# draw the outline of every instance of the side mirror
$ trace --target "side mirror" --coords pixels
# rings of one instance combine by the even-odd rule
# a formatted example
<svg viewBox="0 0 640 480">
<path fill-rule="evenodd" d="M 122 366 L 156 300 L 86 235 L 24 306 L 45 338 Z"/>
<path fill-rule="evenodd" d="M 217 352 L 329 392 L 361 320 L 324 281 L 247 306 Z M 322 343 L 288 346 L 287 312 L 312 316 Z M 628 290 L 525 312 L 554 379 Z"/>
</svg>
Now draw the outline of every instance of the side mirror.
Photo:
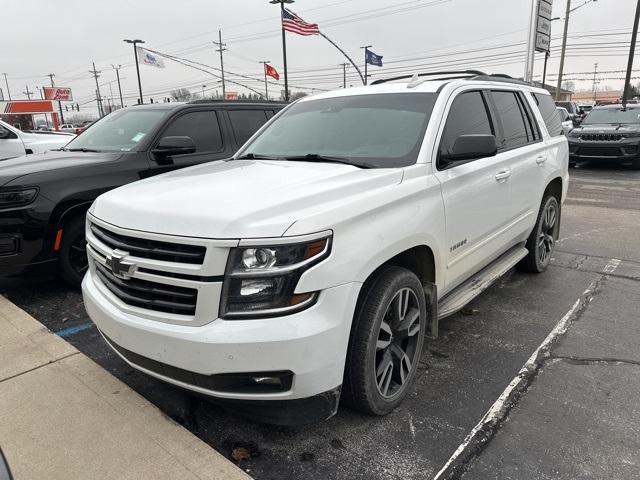
<svg viewBox="0 0 640 480">
<path fill-rule="evenodd" d="M 446 161 L 458 161 L 483 158 L 497 155 L 497 143 L 494 135 L 486 134 L 469 134 L 459 136 L 454 143 L 452 152 L 441 156 Z"/>
<path fill-rule="evenodd" d="M 169 157 L 176 155 L 190 154 L 196 152 L 196 146 L 194 140 L 188 136 L 167 136 L 162 138 L 152 152 L 157 158 L 159 160 L 163 160 Z"/>
</svg>

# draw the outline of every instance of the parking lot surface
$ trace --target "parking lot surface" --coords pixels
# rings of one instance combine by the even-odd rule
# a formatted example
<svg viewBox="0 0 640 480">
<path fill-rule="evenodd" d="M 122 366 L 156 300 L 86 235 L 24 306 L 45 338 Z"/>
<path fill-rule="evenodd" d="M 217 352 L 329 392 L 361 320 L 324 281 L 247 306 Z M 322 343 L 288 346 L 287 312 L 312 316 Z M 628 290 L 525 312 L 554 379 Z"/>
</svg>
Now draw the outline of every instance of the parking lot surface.
<svg viewBox="0 0 640 480">
<path fill-rule="evenodd" d="M 562 227 L 553 262 L 546 274 L 534 275 L 510 272 L 458 314 L 443 321 L 439 340 L 427 342 L 414 388 L 399 409 L 384 418 L 370 418 L 342 407 L 335 418 L 323 423 L 299 428 L 275 427 L 248 421 L 206 400 L 198 398 L 132 370 L 107 347 L 84 311 L 81 294 L 50 278 L 4 280 L 0 285 L 0 292 L 160 408 L 229 459 L 234 448 L 245 447 L 252 456 L 239 464 L 250 475 L 263 479 L 364 479 L 483 478 L 517 479 L 640 478 L 640 406 L 640 354 L 637 347 L 640 339 L 640 172 L 624 168 L 587 166 L 573 170 L 569 194 L 562 213 Z"/>
</svg>

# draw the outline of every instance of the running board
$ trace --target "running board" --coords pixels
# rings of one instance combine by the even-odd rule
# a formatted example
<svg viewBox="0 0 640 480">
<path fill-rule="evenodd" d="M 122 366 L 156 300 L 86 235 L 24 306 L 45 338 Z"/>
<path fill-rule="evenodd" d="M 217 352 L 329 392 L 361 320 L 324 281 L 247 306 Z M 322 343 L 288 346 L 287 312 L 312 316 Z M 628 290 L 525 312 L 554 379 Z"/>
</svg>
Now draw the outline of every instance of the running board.
<svg viewBox="0 0 640 480">
<path fill-rule="evenodd" d="M 512 268 L 528 254 L 528 250 L 522 245 L 518 245 L 504 254 L 482 270 L 471 277 L 444 297 L 438 304 L 438 319 L 449 316 L 457 312 Z"/>
</svg>

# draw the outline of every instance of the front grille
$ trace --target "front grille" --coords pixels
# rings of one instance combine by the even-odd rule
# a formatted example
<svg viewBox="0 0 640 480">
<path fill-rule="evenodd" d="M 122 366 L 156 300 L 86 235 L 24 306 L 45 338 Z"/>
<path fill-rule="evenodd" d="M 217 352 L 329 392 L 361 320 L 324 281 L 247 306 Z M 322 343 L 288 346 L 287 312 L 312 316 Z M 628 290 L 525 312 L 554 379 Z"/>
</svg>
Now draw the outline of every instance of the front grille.
<svg viewBox="0 0 640 480">
<path fill-rule="evenodd" d="M 596 141 L 601 142 L 614 141 L 618 141 L 623 138 L 623 134 L 613 133 L 600 133 L 598 134 L 581 134 L 580 139 L 584 141 Z"/>
<path fill-rule="evenodd" d="M 186 315 L 195 315 L 198 293 L 196 289 L 182 287 L 143 280 L 136 278 L 120 279 L 100 264 L 96 262 L 96 273 L 98 277 L 110 292 L 126 304 L 138 307 L 161 312 Z"/>
<path fill-rule="evenodd" d="M 182 263 L 195 264 L 202 264 L 206 253 L 206 247 L 202 246 L 179 244 L 126 236 L 109 231 L 95 224 L 91 224 L 90 228 L 93 235 L 110 248 L 115 249 L 123 250 L 136 257 L 157 260 Z"/>
<path fill-rule="evenodd" d="M 614 147 L 579 147 L 577 154 L 587 156 L 610 157 L 616 157 L 623 156 L 623 153 L 620 148 Z"/>
</svg>

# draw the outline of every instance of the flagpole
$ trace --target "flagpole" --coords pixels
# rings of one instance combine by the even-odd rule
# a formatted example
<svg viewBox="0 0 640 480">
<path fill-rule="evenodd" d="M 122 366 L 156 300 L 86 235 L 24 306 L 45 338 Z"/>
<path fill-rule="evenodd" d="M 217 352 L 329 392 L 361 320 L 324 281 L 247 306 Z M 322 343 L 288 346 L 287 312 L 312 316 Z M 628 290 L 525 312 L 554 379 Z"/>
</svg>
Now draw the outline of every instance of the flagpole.
<svg viewBox="0 0 640 480">
<path fill-rule="evenodd" d="M 136 47 L 138 43 L 145 43 L 144 40 L 137 39 L 131 40 L 129 39 L 125 39 L 124 42 L 129 43 L 133 45 L 136 68 L 139 91 L 139 100 L 140 104 L 143 104 L 143 97 L 141 85 L 141 81 L 139 67 L 137 49 Z"/>
<path fill-rule="evenodd" d="M 266 65 L 271 62 L 269 61 L 262 61 L 259 63 L 263 64 L 263 68 L 265 87 L 265 98 L 268 102 L 269 99 L 268 96 L 268 92 L 267 73 L 267 69 Z"/>
<path fill-rule="evenodd" d="M 285 97 L 285 101 L 289 102 L 288 77 L 287 64 L 286 43 L 286 39 L 284 27 L 282 23 L 282 17 L 283 19 L 285 9 L 284 4 L 287 3 L 287 4 L 294 3 L 294 0 L 270 0 L 270 4 L 280 4 L 281 8 L 281 20 L 280 18 L 282 37 L 283 60 L 284 70 L 284 77 Z"/>
<path fill-rule="evenodd" d="M 367 46 L 360 47 L 365 50 L 364 51 L 365 58 L 364 71 L 364 85 L 368 85 L 368 78 L 367 59 L 367 55 L 368 49 L 373 45 L 369 45 Z"/>
</svg>

